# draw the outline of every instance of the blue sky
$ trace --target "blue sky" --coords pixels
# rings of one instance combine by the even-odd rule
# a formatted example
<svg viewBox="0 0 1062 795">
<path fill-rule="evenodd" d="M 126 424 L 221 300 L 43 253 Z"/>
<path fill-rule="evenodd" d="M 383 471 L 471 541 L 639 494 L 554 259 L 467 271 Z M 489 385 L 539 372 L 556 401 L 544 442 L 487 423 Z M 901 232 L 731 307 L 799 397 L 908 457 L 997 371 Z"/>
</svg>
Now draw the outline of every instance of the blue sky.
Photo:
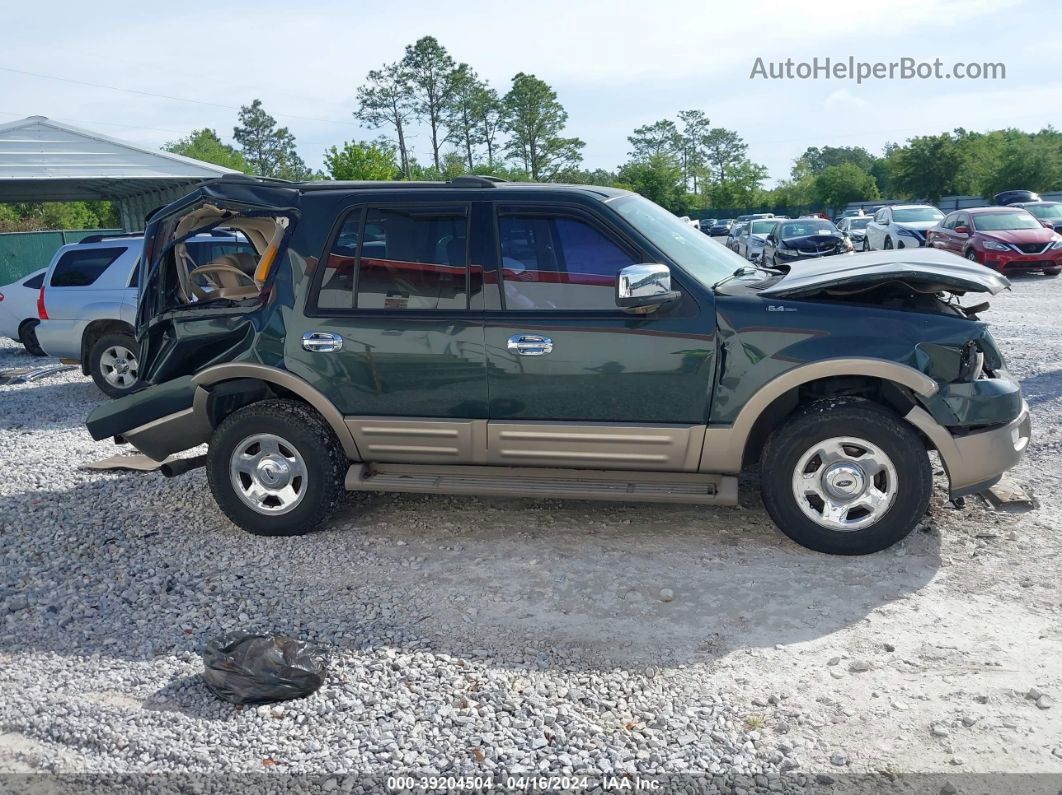
<svg viewBox="0 0 1062 795">
<path fill-rule="evenodd" d="M 1016 0 L 893 0 L 883 3 L 707 3 L 537 0 L 534 4 L 405 0 L 401 3 L 236 1 L 211 4 L 106 2 L 92 4 L 55 0 L 5 9 L 5 44 L 0 67 L 172 97 L 148 96 L 0 70 L 0 123 L 36 113 L 153 147 L 207 125 L 230 139 L 236 107 L 256 97 L 296 135 L 304 160 L 319 168 L 324 148 L 344 140 L 375 137 L 375 132 L 359 128 L 351 115 L 356 88 L 368 70 L 401 56 L 404 45 L 430 33 L 503 93 L 516 71 L 532 72 L 553 86 L 569 113 L 568 133 L 586 140 L 585 166 L 611 168 L 624 161 L 632 128 L 687 108 L 702 108 L 714 124 L 737 130 L 748 141 L 750 157 L 768 167 L 773 181 L 786 176 L 793 159 L 811 145 L 861 145 L 876 153 L 887 142 L 962 127 L 978 130 L 1012 126 L 1031 130 L 1062 123 L 1062 34 L 1054 4 Z M 1005 81 L 948 80 L 766 81 L 748 78 L 755 60 L 845 59 L 850 55 L 865 61 L 930 60 L 1006 63 Z M 421 131 L 412 142 L 422 163 L 429 159 L 429 138 Z"/>
</svg>

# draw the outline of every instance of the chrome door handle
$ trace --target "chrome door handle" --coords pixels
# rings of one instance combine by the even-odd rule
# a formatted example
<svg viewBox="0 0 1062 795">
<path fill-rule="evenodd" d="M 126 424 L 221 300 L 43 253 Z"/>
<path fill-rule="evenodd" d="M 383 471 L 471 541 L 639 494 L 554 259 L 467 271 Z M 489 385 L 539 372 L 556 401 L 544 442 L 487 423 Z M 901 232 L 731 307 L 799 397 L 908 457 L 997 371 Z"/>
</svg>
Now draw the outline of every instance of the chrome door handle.
<svg viewBox="0 0 1062 795">
<path fill-rule="evenodd" d="M 507 350 L 523 356 L 540 356 L 548 354 L 553 350 L 553 344 L 550 338 L 538 335 L 524 334 L 517 334 L 509 338 L 507 342 Z"/>
<path fill-rule="evenodd" d="M 315 352 L 330 352 L 337 351 L 342 349 L 342 337 L 336 334 L 325 332 L 305 332 L 302 337 L 302 346 L 305 350 Z"/>
</svg>

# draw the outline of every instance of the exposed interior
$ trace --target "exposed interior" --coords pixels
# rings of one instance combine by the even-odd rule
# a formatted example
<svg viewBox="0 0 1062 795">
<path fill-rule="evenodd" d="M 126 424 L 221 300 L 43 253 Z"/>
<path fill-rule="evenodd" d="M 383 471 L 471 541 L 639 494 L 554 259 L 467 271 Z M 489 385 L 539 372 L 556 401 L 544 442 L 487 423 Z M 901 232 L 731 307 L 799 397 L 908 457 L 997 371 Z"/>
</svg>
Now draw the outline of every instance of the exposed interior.
<svg viewBox="0 0 1062 795">
<path fill-rule="evenodd" d="M 177 242 L 173 249 L 176 278 L 175 290 L 179 303 L 188 304 L 219 299 L 238 300 L 252 299 L 259 296 L 270 268 L 282 243 L 289 221 L 287 217 L 279 215 L 248 214 L 205 204 L 186 214 L 177 223 L 171 239 L 179 240 L 197 232 L 218 229 L 240 233 L 253 247 L 255 254 L 241 252 L 224 254 L 205 264 L 197 266 L 185 242 Z"/>
</svg>

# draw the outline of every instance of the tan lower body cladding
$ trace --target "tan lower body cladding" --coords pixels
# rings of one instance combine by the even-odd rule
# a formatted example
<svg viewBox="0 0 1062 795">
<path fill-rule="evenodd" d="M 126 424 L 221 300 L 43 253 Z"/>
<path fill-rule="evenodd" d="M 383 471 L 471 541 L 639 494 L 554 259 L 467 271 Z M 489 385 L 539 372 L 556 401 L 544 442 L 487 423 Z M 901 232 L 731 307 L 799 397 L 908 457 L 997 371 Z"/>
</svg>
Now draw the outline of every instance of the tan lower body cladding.
<svg viewBox="0 0 1062 795">
<path fill-rule="evenodd" d="M 386 417 L 347 417 L 345 421 L 364 460 L 371 462 L 519 467 L 552 467 L 644 471 L 697 472 L 706 429 L 704 425 L 659 426 L 612 423 L 591 424 L 435 419 L 402 419 Z"/>
</svg>

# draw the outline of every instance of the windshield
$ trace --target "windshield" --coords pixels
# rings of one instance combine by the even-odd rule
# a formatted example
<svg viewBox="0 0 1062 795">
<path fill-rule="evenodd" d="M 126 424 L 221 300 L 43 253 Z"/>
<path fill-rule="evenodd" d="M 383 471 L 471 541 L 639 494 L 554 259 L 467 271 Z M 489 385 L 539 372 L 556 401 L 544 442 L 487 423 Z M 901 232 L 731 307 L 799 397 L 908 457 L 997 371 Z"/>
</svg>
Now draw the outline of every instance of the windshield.
<svg viewBox="0 0 1062 795">
<path fill-rule="evenodd" d="M 894 220 L 899 223 L 908 222 L 914 222 L 937 221 L 945 216 L 943 213 L 935 208 L 929 207 L 917 208 L 895 209 L 893 213 Z"/>
<path fill-rule="evenodd" d="M 1031 205 L 1024 208 L 1036 217 L 1044 220 L 1051 219 L 1062 218 L 1062 204 L 1052 204 L 1047 203 L 1039 205 Z"/>
<path fill-rule="evenodd" d="M 837 231 L 833 223 L 829 221 L 821 220 L 808 219 L 798 221 L 785 223 L 781 225 L 779 234 L 782 239 L 804 237 L 819 234 L 832 234 Z"/>
<path fill-rule="evenodd" d="M 687 273 L 707 287 L 734 273 L 737 269 L 748 266 L 748 262 L 740 256 L 715 242 L 658 205 L 638 195 L 622 195 L 607 202 L 636 229 Z"/>
<path fill-rule="evenodd" d="M 865 229 L 870 221 L 870 217 L 862 217 L 856 218 L 849 219 L 848 225 L 849 229 Z"/>
<path fill-rule="evenodd" d="M 974 228 L 979 231 L 1000 231 L 1034 229 L 1042 228 L 1041 224 L 1031 215 L 1026 212 L 1014 212 L 1010 213 L 990 213 L 980 214 L 972 217 Z"/>
<path fill-rule="evenodd" d="M 759 220 L 753 222 L 751 228 L 751 234 L 767 234 L 776 223 L 774 220 Z"/>
</svg>

